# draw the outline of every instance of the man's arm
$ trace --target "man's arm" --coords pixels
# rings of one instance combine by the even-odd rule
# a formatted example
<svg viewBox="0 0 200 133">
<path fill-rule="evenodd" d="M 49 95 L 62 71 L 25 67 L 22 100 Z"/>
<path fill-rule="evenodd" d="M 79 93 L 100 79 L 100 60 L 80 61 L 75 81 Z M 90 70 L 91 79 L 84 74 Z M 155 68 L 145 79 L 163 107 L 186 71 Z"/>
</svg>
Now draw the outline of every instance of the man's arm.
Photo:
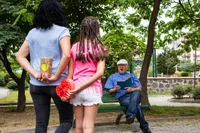
<svg viewBox="0 0 200 133">
<path fill-rule="evenodd" d="M 142 91 L 142 86 L 140 82 L 137 77 L 133 74 L 131 74 L 131 78 L 134 85 L 135 86 L 129 87 L 125 90 L 129 93 L 135 91 Z"/>
<path fill-rule="evenodd" d="M 139 87 L 133 88 L 130 87 L 125 90 L 129 93 L 135 91 L 141 91 L 143 90 Z"/>
<path fill-rule="evenodd" d="M 110 76 L 109 76 L 105 84 L 104 88 L 108 90 L 109 90 L 109 91 L 111 94 L 116 92 L 116 91 L 120 89 L 120 86 L 116 85 L 116 87 L 114 82 L 115 82 L 113 79 L 113 75 L 112 75 Z"/>
<path fill-rule="evenodd" d="M 111 94 L 116 92 L 116 91 L 120 89 L 120 86 L 116 85 L 114 88 L 110 89 L 109 90 L 109 91 Z"/>
</svg>

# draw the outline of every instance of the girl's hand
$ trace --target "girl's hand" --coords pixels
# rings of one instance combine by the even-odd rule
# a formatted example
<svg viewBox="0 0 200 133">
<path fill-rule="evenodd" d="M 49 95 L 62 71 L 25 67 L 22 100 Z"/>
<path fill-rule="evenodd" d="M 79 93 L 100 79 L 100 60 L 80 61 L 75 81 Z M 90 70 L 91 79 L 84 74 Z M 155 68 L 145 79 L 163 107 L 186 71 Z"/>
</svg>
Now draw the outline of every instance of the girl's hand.
<svg viewBox="0 0 200 133">
<path fill-rule="evenodd" d="M 76 88 L 75 89 L 68 92 L 67 94 L 70 99 L 75 97 L 75 95 L 81 91 L 81 88 L 78 87 Z"/>
<path fill-rule="evenodd" d="M 70 101 L 65 98 L 65 97 L 61 97 L 61 101 L 65 102 L 69 102 Z"/>
</svg>

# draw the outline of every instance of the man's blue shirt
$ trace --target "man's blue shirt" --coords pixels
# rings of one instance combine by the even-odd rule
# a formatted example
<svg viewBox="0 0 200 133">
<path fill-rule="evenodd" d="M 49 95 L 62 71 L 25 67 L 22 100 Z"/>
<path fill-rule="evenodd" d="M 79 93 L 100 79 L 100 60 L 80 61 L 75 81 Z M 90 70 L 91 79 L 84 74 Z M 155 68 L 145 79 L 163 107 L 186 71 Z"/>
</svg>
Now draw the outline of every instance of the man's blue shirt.
<svg viewBox="0 0 200 133">
<path fill-rule="evenodd" d="M 140 81 L 138 79 L 134 74 L 126 72 L 127 73 L 121 74 L 119 72 L 114 74 L 113 74 L 108 78 L 104 87 L 105 89 L 110 90 L 108 89 L 112 89 L 117 85 L 117 81 L 124 80 L 130 77 L 131 77 L 132 83 L 133 83 L 131 87 L 134 88 L 138 87 L 142 88 Z M 115 94 L 115 95 L 117 99 L 126 94 L 127 93 L 125 89 L 119 89 Z"/>
</svg>

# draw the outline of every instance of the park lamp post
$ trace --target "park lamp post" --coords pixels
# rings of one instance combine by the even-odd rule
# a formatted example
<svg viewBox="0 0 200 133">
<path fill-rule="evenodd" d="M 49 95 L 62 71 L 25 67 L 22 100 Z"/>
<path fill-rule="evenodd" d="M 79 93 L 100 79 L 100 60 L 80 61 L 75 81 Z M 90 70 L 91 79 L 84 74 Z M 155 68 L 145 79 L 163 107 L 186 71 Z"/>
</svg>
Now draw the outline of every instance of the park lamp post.
<svg viewBox="0 0 200 133">
<path fill-rule="evenodd" d="M 153 48 L 152 62 L 152 75 L 153 77 L 157 77 L 156 68 L 156 48 Z"/>
</svg>

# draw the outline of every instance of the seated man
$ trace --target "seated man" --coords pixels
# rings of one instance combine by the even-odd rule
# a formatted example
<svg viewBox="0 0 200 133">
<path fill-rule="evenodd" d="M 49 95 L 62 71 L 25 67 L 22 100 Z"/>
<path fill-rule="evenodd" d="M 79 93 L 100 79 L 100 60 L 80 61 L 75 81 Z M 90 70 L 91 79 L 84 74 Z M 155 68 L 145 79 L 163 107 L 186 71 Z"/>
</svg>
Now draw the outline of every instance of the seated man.
<svg viewBox="0 0 200 133">
<path fill-rule="evenodd" d="M 122 59 L 117 62 L 117 64 L 118 72 L 114 74 L 111 75 L 106 82 L 104 88 L 109 90 L 110 93 L 115 93 L 116 98 L 119 100 L 120 105 L 125 107 L 128 109 L 126 113 L 126 122 L 129 124 L 133 123 L 134 121 L 135 116 L 140 123 L 140 127 L 143 132 L 144 133 L 151 133 L 149 126 L 144 117 L 143 111 L 142 110 L 140 106 L 141 96 L 142 87 L 140 82 L 136 77 L 136 76 L 131 73 L 129 73 L 127 72 L 128 68 L 128 62 L 124 59 Z M 118 85 L 117 86 L 117 81 L 125 80 L 130 77 L 131 78 L 132 84 L 130 87 L 122 88 Z"/>
</svg>

